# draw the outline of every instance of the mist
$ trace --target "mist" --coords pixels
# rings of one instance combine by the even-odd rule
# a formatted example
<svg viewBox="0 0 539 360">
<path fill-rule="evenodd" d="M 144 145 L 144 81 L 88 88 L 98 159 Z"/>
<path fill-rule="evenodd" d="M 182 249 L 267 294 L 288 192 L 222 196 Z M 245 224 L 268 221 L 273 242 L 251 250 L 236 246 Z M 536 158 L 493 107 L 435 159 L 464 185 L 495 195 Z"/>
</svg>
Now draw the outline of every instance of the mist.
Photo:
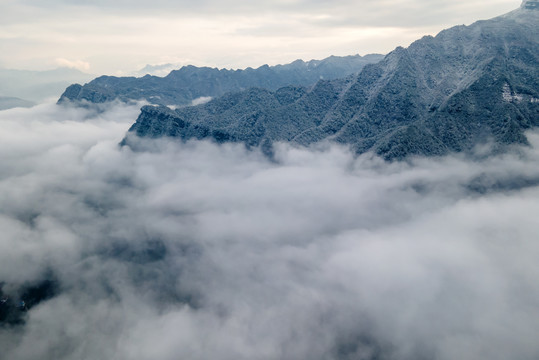
<svg viewBox="0 0 539 360">
<path fill-rule="evenodd" d="M 539 134 L 529 132 L 530 147 L 518 148 L 505 155 L 482 157 L 480 148 L 473 160 L 460 156 L 387 163 L 371 154 L 356 157 L 346 148 L 325 143 L 309 149 L 277 144 L 274 160 L 240 145 L 141 139 L 136 152 L 118 145 L 138 114 L 139 107 L 115 104 L 102 113 L 47 104 L 28 109 L 0 111 L 0 291 L 11 299 L 23 298 L 24 290 L 47 283 L 48 295 L 21 313 L 18 322 L 0 324 L 1 359 L 251 359 L 534 359 L 538 358 L 539 232 Z"/>
</svg>

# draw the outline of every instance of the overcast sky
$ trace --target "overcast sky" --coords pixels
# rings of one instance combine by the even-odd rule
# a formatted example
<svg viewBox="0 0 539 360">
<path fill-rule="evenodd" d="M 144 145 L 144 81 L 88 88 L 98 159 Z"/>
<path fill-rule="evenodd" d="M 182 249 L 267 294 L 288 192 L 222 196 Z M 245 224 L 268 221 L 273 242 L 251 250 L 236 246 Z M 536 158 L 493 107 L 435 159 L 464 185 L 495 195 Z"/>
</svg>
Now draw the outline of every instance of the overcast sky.
<svg viewBox="0 0 539 360">
<path fill-rule="evenodd" d="M 0 67 L 38 70 L 66 66 L 74 67 L 93 74 L 125 74 L 141 68 L 146 64 L 178 63 L 233 68 L 290 62 L 298 58 L 308 59 L 339 55 L 387 53 L 397 46 L 406 46 L 412 41 L 426 34 L 433 34 L 452 25 L 465 24 L 499 15 L 518 7 L 521 0 L 261 0 L 257 1 L 223 0 L 200 0 L 196 1 L 176 0 L 92 0 L 0 0 Z"/>
</svg>

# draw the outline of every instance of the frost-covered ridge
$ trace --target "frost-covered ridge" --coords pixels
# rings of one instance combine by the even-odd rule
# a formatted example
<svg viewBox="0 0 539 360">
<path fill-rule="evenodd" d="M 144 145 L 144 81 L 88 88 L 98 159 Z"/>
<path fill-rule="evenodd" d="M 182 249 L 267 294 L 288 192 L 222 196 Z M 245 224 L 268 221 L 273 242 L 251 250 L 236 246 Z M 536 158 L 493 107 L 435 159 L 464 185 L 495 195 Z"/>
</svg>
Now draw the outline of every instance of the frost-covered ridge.
<svg viewBox="0 0 539 360">
<path fill-rule="evenodd" d="M 530 3 L 525 3 L 523 7 L 505 15 L 490 20 L 477 22 L 469 26 L 459 26 L 443 31 L 435 37 L 427 36 L 415 42 L 408 48 L 397 48 L 378 63 L 366 66 L 360 74 L 352 78 L 330 81 L 321 81 L 313 87 L 290 86 L 274 91 L 255 89 L 226 95 L 199 106 L 171 110 L 165 107 L 144 109 L 123 143 L 128 144 L 133 136 L 150 137 L 168 136 L 183 140 L 194 139 L 211 139 L 218 142 L 243 142 L 249 147 L 261 147 L 271 154 L 271 144 L 276 141 L 290 142 L 305 146 L 322 141 L 332 141 L 348 145 L 357 153 L 372 151 L 388 159 L 399 159 L 412 155 L 440 155 L 456 151 L 466 151 L 483 142 L 494 141 L 494 150 L 502 150 L 507 145 L 528 143 L 523 131 L 539 124 L 539 12 L 526 10 Z"/>
</svg>

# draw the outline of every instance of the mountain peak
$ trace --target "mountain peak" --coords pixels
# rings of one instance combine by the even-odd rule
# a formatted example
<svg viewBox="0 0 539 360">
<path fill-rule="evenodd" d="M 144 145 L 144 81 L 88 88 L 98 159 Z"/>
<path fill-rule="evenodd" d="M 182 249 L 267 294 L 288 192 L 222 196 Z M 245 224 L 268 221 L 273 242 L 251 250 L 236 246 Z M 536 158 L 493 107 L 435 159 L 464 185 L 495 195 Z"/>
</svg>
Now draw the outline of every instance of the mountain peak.
<svg viewBox="0 0 539 360">
<path fill-rule="evenodd" d="M 539 10 L 539 0 L 523 0 L 521 7 L 522 9 L 533 10 Z"/>
</svg>

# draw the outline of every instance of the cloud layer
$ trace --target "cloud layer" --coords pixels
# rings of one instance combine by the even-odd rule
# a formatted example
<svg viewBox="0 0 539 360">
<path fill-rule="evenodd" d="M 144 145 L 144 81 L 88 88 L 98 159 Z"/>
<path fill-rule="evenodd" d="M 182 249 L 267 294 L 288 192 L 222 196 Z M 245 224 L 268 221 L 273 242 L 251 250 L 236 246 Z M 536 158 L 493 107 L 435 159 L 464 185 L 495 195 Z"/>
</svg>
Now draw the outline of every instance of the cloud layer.
<svg viewBox="0 0 539 360">
<path fill-rule="evenodd" d="M 117 145 L 138 111 L 136 107 L 116 106 L 102 113 L 46 105 L 0 112 L 0 282 L 8 292 L 52 276 L 59 285 L 54 297 L 29 310 L 24 326 L 0 328 L 0 346 L 5 359 L 298 359 L 533 359 L 539 354 L 536 338 L 539 328 L 537 303 L 539 270 L 536 215 L 539 211 L 539 150 L 536 146 L 499 157 L 472 161 L 455 157 L 387 164 L 369 155 L 355 158 L 345 149 L 328 145 L 313 149 L 277 148 L 276 163 L 236 145 L 217 146 L 203 141 L 184 144 L 161 141 L 142 141 L 145 151 L 135 153 Z M 531 133 L 531 143 L 539 145 L 539 136 Z"/>
</svg>

